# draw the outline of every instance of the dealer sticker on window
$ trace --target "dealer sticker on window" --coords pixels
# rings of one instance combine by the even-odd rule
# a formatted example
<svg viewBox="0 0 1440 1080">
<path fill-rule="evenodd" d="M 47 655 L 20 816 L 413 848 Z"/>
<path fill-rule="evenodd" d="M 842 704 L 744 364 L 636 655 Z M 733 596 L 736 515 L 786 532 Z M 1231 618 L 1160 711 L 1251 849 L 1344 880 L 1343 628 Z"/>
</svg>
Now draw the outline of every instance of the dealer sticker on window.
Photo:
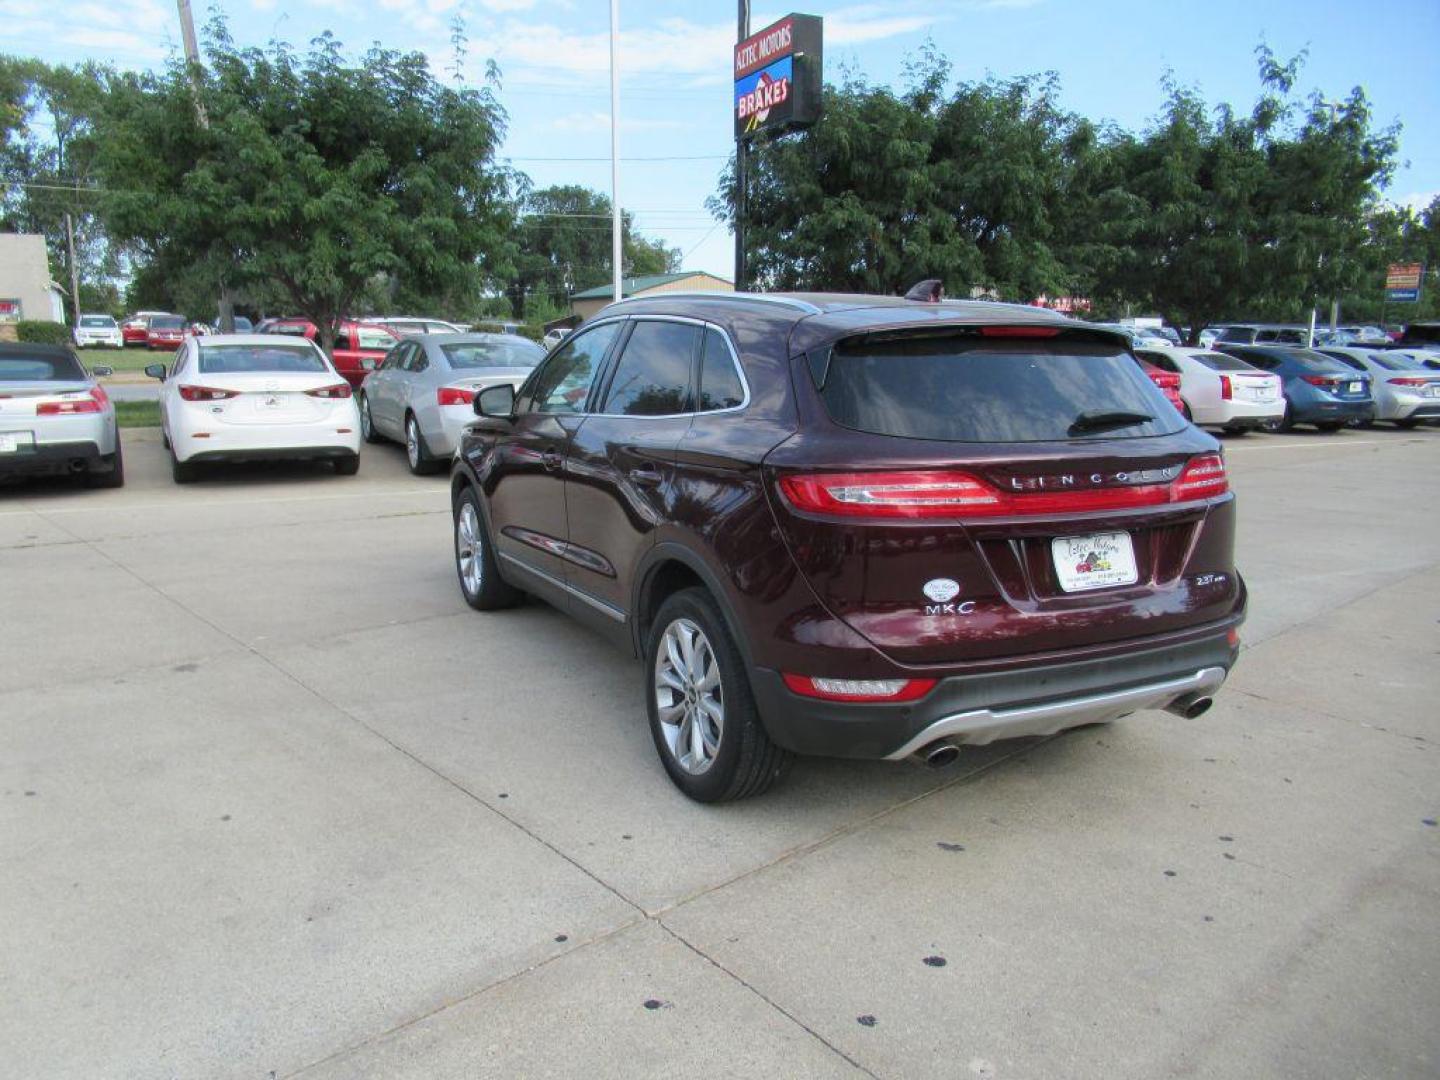
<svg viewBox="0 0 1440 1080">
<path fill-rule="evenodd" d="M 1058 580 L 1064 592 L 1077 592 L 1118 585 L 1132 584 L 1139 580 L 1131 536 L 1126 531 L 1086 536 L 1057 538 L 1052 541 L 1052 554 Z"/>
</svg>

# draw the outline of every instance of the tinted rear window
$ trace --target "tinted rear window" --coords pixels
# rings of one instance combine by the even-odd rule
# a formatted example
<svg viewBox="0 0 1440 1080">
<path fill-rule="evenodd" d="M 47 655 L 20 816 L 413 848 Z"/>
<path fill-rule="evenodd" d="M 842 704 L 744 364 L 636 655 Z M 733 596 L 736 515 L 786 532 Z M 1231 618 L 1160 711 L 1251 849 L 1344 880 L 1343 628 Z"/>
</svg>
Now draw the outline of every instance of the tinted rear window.
<svg viewBox="0 0 1440 1080">
<path fill-rule="evenodd" d="M 1412 324 L 1406 328 L 1403 337 L 1404 341 L 1412 343 L 1440 343 L 1440 324 Z"/>
<path fill-rule="evenodd" d="M 323 373 L 329 370 L 321 355 L 313 348 L 278 344 L 273 346 L 263 345 L 232 345 L 204 346 L 200 349 L 199 372 L 209 374 L 235 374 L 259 372 L 274 373 Z"/>
<path fill-rule="evenodd" d="M 962 442 L 1027 442 L 1071 439 L 1070 427 L 1084 414 L 1124 412 L 1151 416 L 1149 421 L 1103 429 L 1105 437 L 1141 437 L 1182 431 L 1185 422 L 1129 354 L 1105 343 L 986 340 L 955 337 L 844 341 L 834 349 L 821 395 L 832 420 L 846 428 L 899 437 Z"/>
<path fill-rule="evenodd" d="M 1427 370 L 1423 364 L 1407 355 L 1401 353 L 1371 352 L 1370 357 L 1378 366 L 1391 371 L 1406 371 Z"/>
<path fill-rule="evenodd" d="M 1240 359 L 1222 352 L 1212 352 L 1192 354 L 1209 368 L 1218 371 L 1249 371 L 1254 370 L 1253 366 Z"/>
<path fill-rule="evenodd" d="M 152 317 L 149 323 L 150 329 L 179 329 L 184 327 L 184 320 L 179 317 Z"/>
<path fill-rule="evenodd" d="M 494 341 L 448 344 L 441 347 L 452 368 L 463 369 L 494 367 L 517 368 L 534 368 L 545 355 L 545 350 L 523 339 L 512 341 Z"/>
<path fill-rule="evenodd" d="M 80 364 L 71 356 L 65 355 L 8 353 L 0 356 L 0 382 L 11 381 L 31 382 L 84 380 L 86 376 Z"/>
</svg>

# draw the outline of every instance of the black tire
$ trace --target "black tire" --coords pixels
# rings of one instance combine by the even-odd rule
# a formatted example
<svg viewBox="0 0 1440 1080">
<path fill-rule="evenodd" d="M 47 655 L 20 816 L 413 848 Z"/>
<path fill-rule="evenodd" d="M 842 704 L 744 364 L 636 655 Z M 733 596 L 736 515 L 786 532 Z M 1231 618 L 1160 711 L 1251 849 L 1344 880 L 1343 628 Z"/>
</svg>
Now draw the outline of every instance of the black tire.
<svg viewBox="0 0 1440 1080">
<path fill-rule="evenodd" d="M 172 469 L 172 478 L 175 484 L 184 484 L 192 482 L 198 475 L 198 465 L 192 462 L 180 462 L 172 449 L 171 453 Z"/>
<path fill-rule="evenodd" d="M 1319 431 L 1326 433 L 1334 433 L 1339 431 L 1345 426 L 1343 422 L 1326 421 L 1324 422 L 1317 422 L 1315 425 Z"/>
<path fill-rule="evenodd" d="M 1408 418 L 1394 421 L 1396 428 L 1403 430 L 1412 430 L 1419 426 L 1420 420 L 1416 418 Z"/>
<path fill-rule="evenodd" d="M 359 396 L 359 405 L 361 432 L 365 442 L 371 444 L 377 444 L 383 441 L 383 436 L 378 433 L 374 426 L 367 395 L 362 392 Z"/>
<path fill-rule="evenodd" d="M 408 466 L 413 475 L 429 475 L 435 473 L 444 463 L 438 461 L 430 454 L 413 413 L 407 413 L 405 419 L 405 444 Z"/>
<path fill-rule="evenodd" d="M 1287 400 L 1284 413 L 1277 426 L 1277 430 L 1283 432 L 1289 432 L 1293 431 L 1295 423 L 1290 404 Z"/>
<path fill-rule="evenodd" d="M 710 594 L 700 587 L 679 591 L 666 599 L 657 613 L 646 644 L 643 684 L 652 736 L 663 766 L 674 784 L 689 798 L 704 803 L 729 801 L 761 794 L 788 770 L 794 755 L 771 742 L 759 714 L 742 657 Z M 682 764 L 680 752 L 671 748 L 670 737 L 678 744 L 688 728 L 684 719 L 674 724 L 662 724 L 659 703 L 662 653 L 673 625 L 680 634 L 695 626 L 703 636 L 714 668 L 718 668 L 718 683 L 721 723 L 713 751 L 701 732 L 702 746 L 710 756 L 699 770 Z M 689 716 L 699 717 L 697 696 L 686 698 L 666 684 L 664 692 L 674 695 L 670 708 L 685 708 L 689 700 Z M 667 660 L 668 674 L 674 675 L 673 665 Z M 700 650 L 698 639 L 692 639 L 696 652 Z M 703 721 L 713 728 L 708 712 Z M 676 728 L 672 737 L 666 729 Z"/>
<path fill-rule="evenodd" d="M 357 474 L 360 466 L 360 456 L 357 454 L 335 459 L 334 468 L 337 475 L 342 476 L 353 476 Z"/>
<path fill-rule="evenodd" d="M 1193 423 L 1193 416 L 1189 405 L 1182 398 L 1182 403 L 1181 410 L 1183 415 L 1187 422 Z"/>
<path fill-rule="evenodd" d="M 101 473 L 87 473 L 85 479 L 86 486 L 93 489 L 118 488 L 122 487 L 124 483 L 124 467 L 122 446 L 117 434 L 116 448 L 113 457 L 113 467 L 110 471 Z"/>
<path fill-rule="evenodd" d="M 1244 436 L 1249 430 L 1248 428 L 1239 426 L 1227 426 L 1222 429 L 1225 434 L 1231 436 Z"/>
<path fill-rule="evenodd" d="M 171 442 L 167 434 L 162 430 L 161 434 L 162 436 L 162 445 L 164 449 L 169 450 L 171 449 Z"/>
<path fill-rule="evenodd" d="M 476 491 L 467 485 L 454 505 L 452 530 L 457 574 L 465 601 L 474 609 L 483 611 L 496 610 L 515 606 L 523 597 L 523 593 L 506 582 L 501 576 L 485 517 Z"/>
</svg>

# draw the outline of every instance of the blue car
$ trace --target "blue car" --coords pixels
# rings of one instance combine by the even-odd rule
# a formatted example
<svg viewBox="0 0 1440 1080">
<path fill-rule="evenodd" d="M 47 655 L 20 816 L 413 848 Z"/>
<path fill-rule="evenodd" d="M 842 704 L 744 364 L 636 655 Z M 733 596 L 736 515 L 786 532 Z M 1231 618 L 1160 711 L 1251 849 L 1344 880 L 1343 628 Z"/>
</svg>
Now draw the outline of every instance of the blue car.
<svg viewBox="0 0 1440 1080">
<path fill-rule="evenodd" d="M 1224 344 L 1224 351 L 1254 366 L 1281 376 L 1286 411 L 1279 424 L 1280 430 L 1288 430 L 1298 423 L 1312 424 L 1322 431 L 1335 431 L 1348 424 L 1367 423 L 1375 418 L 1375 405 L 1369 375 L 1354 371 L 1339 361 L 1314 350 L 1288 346 L 1240 346 Z"/>
</svg>

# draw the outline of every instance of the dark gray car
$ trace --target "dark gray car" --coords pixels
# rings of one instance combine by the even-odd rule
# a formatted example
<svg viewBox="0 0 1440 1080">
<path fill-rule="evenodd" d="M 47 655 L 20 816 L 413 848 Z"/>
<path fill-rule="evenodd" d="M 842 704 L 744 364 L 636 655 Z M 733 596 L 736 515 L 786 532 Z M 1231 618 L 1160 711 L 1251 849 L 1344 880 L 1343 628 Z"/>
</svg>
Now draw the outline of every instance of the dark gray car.
<svg viewBox="0 0 1440 1080">
<path fill-rule="evenodd" d="M 546 353 L 540 346 L 515 334 L 419 334 L 406 337 L 362 383 L 359 399 L 362 432 L 368 443 L 391 439 L 405 444 L 411 472 L 426 473 L 444 466 L 453 455 L 464 427 L 475 419 L 472 402 L 477 391 L 505 383 L 517 389 Z"/>
</svg>

